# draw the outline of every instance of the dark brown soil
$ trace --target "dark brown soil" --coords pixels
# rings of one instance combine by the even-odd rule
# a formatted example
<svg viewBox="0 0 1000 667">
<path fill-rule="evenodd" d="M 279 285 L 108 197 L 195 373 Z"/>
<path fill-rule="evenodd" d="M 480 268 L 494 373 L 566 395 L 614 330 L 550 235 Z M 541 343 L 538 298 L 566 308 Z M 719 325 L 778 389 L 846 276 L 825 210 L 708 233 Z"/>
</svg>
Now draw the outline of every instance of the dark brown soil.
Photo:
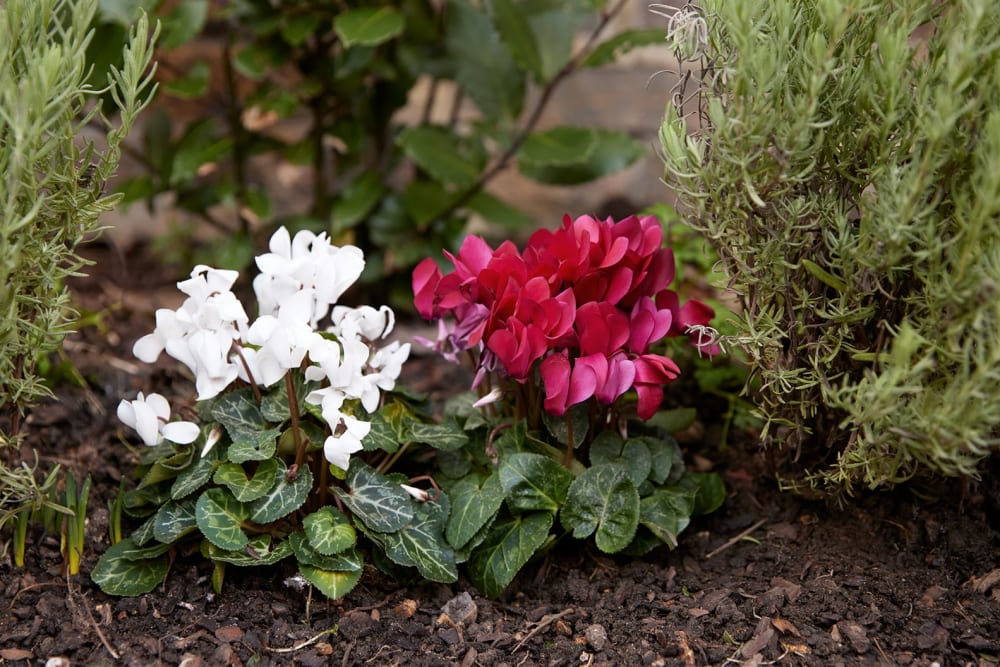
<svg viewBox="0 0 1000 667">
<path fill-rule="evenodd" d="M 442 665 L 767 665 L 1000 665 L 1000 504 L 996 474 L 976 486 L 945 482 L 863 497 L 842 510 L 779 492 L 748 445 L 719 452 L 704 446 L 699 452 L 725 477 L 730 493 L 722 510 L 691 525 L 677 551 L 658 550 L 644 559 L 610 558 L 575 542 L 559 545 L 541 561 L 530 563 L 500 600 L 484 599 L 464 580 L 452 586 L 393 581 L 372 568 L 348 597 L 335 603 L 283 585 L 291 570 L 228 570 L 224 592 L 213 595 L 207 567 L 196 558 L 178 557 L 163 588 L 137 599 L 110 598 L 86 577 L 107 542 L 107 503 L 134 465 L 134 455 L 121 440 L 113 409 L 124 394 L 152 388 L 179 396 L 187 393 L 186 379 L 166 359 L 154 369 L 134 361 L 129 350 L 134 339 L 151 328 L 153 308 L 177 302 L 171 278 L 149 270 L 150 261 L 129 261 L 95 248 L 100 263 L 78 287 L 82 307 L 103 317 L 69 341 L 68 354 L 88 382 L 87 387 L 58 386 L 58 401 L 43 405 L 31 416 L 29 444 L 40 452 L 42 471 L 57 463 L 94 477 L 84 574 L 65 582 L 57 538 L 33 531 L 25 570 L 0 562 L 0 664 L 40 664 L 60 655 L 74 665 Z M 447 391 L 449 380 L 427 365 L 410 373 L 427 387 Z"/>
</svg>

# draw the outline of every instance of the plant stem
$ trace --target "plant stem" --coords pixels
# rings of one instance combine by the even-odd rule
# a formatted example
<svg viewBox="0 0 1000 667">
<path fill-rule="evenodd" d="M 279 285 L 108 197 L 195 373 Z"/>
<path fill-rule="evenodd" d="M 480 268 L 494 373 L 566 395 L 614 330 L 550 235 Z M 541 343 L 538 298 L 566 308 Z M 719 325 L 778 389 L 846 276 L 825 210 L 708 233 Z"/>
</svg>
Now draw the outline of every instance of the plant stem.
<svg viewBox="0 0 1000 667">
<path fill-rule="evenodd" d="M 302 438 L 299 426 L 299 416 L 296 393 L 290 369 L 285 376 L 286 390 L 287 390 L 293 435 L 296 451 L 295 465 L 296 475 L 299 468 L 305 461 L 305 443 Z"/>
<path fill-rule="evenodd" d="M 566 414 L 567 428 L 567 442 L 564 460 L 564 465 L 567 469 L 571 468 L 574 450 L 574 445 L 573 422 L 571 413 L 568 410 Z"/>
</svg>

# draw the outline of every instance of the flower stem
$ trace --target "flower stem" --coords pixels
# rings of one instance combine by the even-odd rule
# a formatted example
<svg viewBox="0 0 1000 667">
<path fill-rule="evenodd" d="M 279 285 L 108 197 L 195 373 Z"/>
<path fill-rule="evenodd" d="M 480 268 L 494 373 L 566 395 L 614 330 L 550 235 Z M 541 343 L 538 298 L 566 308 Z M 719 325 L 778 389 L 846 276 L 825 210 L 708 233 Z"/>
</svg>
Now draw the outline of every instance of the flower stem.
<svg viewBox="0 0 1000 667">
<path fill-rule="evenodd" d="M 574 449 L 574 445 L 573 422 L 571 413 L 567 410 L 566 414 L 567 428 L 567 442 L 564 460 L 564 466 L 569 469 L 572 465 Z"/>
<path fill-rule="evenodd" d="M 262 402 L 262 395 L 246 360 L 242 352 L 242 347 L 238 344 L 234 346 L 235 352 L 241 363 L 247 375 L 248 380 L 259 406 Z"/>
<path fill-rule="evenodd" d="M 287 390 L 293 435 L 296 451 L 295 466 L 296 472 L 305 460 L 305 443 L 302 438 L 299 426 L 299 415 L 297 402 L 297 398 L 291 373 L 289 370 L 285 376 L 286 390 Z"/>
</svg>

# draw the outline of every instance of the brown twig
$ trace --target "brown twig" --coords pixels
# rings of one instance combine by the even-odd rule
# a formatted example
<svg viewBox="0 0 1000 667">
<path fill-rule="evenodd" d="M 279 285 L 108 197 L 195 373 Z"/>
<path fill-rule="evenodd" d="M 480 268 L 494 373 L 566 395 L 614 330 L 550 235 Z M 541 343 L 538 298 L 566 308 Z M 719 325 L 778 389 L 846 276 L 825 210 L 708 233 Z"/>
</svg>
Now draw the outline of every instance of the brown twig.
<svg viewBox="0 0 1000 667">
<path fill-rule="evenodd" d="M 736 535 L 720 546 L 705 555 L 705 559 L 709 559 L 734 545 L 749 535 L 764 524 L 768 519 L 761 519 L 740 533 Z"/>
<path fill-rule="evenodd" d="M 575 612 L 575 608 L 568 608 L 558 613 L 545 615 L 538 621 L 533 623 L 534 627 L 529 632 L 510 652 L 514 653 L 521 649 L 525 643 L 544 629 L 556 621 L 570 614 Z"/>
</svg>

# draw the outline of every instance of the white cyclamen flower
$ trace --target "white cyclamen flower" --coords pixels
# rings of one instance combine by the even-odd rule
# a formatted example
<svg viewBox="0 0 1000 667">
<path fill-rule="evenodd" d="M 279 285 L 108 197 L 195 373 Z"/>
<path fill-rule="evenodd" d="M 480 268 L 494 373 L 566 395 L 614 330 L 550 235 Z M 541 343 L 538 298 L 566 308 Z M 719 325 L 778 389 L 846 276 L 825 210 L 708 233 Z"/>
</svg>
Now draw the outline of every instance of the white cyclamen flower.
<svg viewBox="0 0 1000 667">
<path fill-rule="evenodd" d="M 166 440 L 179 444 L 189 444 L 199 436 L 199 426 L 192 422 L 181 421 L 169 422 L 170 407 L 166 398 L 154 392 L 147 397 L 141 391 L 134 401 L 121 400 L 117 409 L 117 415 L 120 421 L 135 430 L 146 445 L 155 446 Z"/>
<path fill-rule="evenodd" d="M 261 272 L 253 282 L 254 289 L 257 296 L 261 315 L 277 315 L 279 309 L 289 297 L 299 291 L 309 291 L 311 312 L 308 321 L 313 328 L 327 315 L 331 306 L 336 303 L 345 290 L 359 278 L 364 267 L 363 253 L 359 248 L 352 246 L 337 247 L 331 244 L 325 233 L 317 235 L 307 230 L 299 231 L 292 240 L 287 229 L 282 227 L 275 232 L 269 243 L 270 252 L 256 257 L 256 263 Z"/>
<path fill-rule="evenodd" d="M 400 487 L 416 500 L 420 502 L 426 502 L 431 498 L 427 491 L 411 486 L 404 484 L 400 484 Z"/>
<path fill-rule="evenodd" d="M 348 469 L 350 455 L 363 449 L 362 440 L 367 436 L 371 429 L 371 424 L 357 419 L 350 415 L 340 414 L 338 420 L 337 426 L 333 427 L 334 434 L 326 438 L 324 445 L 324 454 L 326 459 L 334 465 L 344 470 Z"/>
</svg>

